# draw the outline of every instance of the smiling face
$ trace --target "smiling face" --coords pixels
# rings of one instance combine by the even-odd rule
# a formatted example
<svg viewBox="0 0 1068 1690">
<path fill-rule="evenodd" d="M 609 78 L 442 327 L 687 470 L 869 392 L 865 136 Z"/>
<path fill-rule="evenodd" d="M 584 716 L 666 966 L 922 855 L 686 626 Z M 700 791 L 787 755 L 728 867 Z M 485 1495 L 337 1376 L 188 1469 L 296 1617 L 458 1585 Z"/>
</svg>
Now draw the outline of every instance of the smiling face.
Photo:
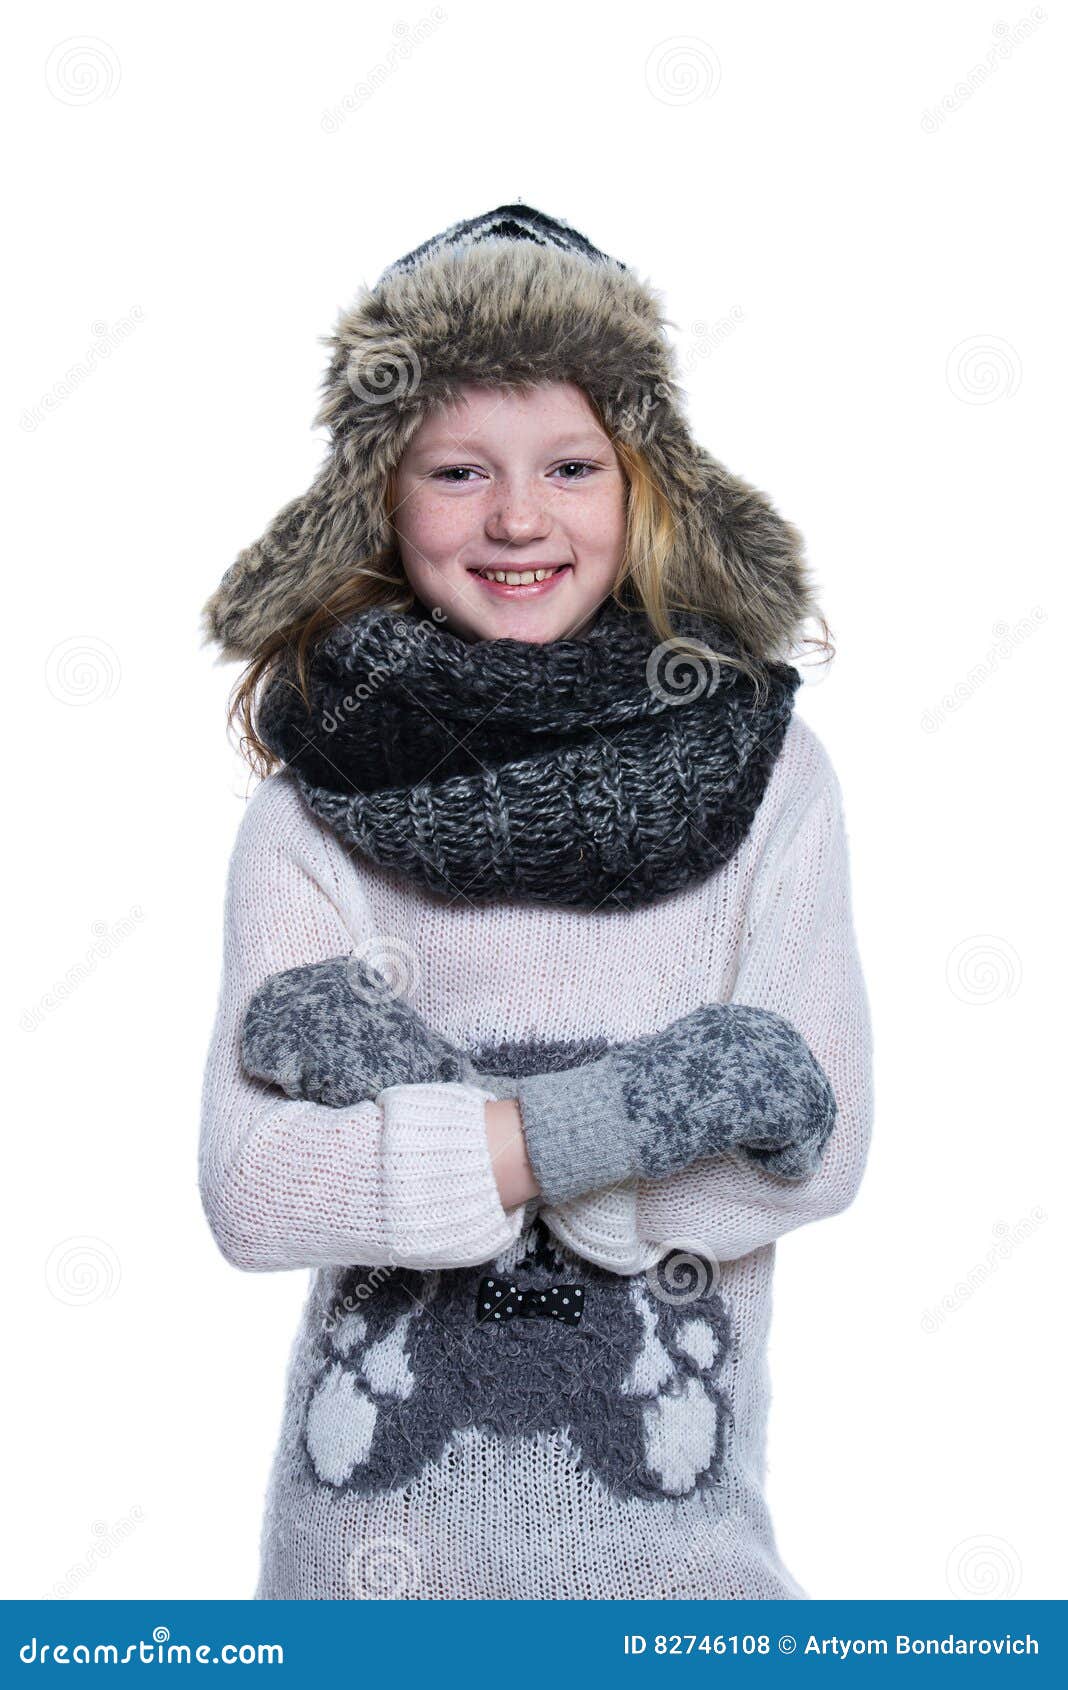
<svg viewBox="0 0 1068 1690">
<path fill-rule="evenodd" d="M 441 608 L 452 630 L 469 639 L 510 638 L 537 643 L 582 636 L 615 582 L 623 556 L 626 535 L 625 478 L 614 451 L 583 391 L 572 383 L 551 382 L 523 392 L 466 384 L 449 405 L 426 417 L 397 465 L 394 523 L 405 573 L 414 593 L 428 609 Z M 518 583 L 488 579 L 482 572 L 531 577 Z"/>
</svg>

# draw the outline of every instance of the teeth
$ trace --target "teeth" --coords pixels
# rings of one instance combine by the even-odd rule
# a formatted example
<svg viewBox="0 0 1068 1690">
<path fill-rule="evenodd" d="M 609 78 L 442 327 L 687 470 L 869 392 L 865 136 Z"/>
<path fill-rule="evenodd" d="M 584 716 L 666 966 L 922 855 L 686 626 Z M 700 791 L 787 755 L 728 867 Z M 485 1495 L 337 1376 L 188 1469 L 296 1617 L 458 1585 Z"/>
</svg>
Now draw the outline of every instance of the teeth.
<svg viewBox="0 0 1068 1690">
<path fill-rule="evenodd" d="M 477 572 L 485 578 L 511 585 L 531 584 L 536 581 L 540 581 L 557 572 L 556 568 L 520 572 L 509 572 L 498 570 L 481 570 Z"/>
</svg>

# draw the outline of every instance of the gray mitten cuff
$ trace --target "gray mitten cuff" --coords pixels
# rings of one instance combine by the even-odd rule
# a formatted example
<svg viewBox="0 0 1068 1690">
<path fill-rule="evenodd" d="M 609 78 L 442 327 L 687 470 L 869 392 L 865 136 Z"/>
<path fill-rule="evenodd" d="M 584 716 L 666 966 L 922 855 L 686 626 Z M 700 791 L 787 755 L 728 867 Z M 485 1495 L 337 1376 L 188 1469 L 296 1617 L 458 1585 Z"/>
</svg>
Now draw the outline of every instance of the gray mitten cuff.
<svg viewBox="0 0 1068 1690">
<path fill-rule="evenodd" d="M 544 1197 L 552 1205 L 590 1190 L 620 1182 L 638 1170 L 635 1152 L 634 1129 L 625 1107 L 619 1074 L 610 1054 L 583 1066 L 560 1072 L 521 1077 L 514 1084 L 525 1133 L 528 1158 Z"/>
</svg>

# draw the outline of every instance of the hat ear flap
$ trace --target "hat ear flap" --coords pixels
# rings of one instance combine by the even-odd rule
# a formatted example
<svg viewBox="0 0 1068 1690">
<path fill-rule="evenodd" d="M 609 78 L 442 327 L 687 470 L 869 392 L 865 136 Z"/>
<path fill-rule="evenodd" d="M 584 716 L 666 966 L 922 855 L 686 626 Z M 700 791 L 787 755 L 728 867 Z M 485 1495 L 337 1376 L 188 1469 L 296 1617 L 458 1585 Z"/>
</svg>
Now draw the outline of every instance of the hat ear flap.
<svg viewBox="0 0 1068 1690">
<path fill-rule="evenodd" d="M 203 643 L 216 642 L 222 647 L 219 661 L 247 660 L 272 634 L 300 623 L 337 591 L 347 558 L 355 564 L 367 556 L 372 539 L 366 508 L 357 491 L 343 477 L 339 460 L 333 452 L 308 491 L 282 507 L 260 538 L 240 552 L 202 609 Z"/>
<path fill-rule="evenodd" d="M 695 572 L 708 586 L 713 584 L 717 611 L 737 634 L 745 647 L 765 660 L 788 661 L 799 625 L 814 612 L 815 596 L 804 555 L 804 539 L 796 526 L 780 515 L 767 495 L 729 471 L 700 447 L 692 446 L 690 497 L 684 503 L 677 543 L 687 552 L 685 573 Z"/>
</svg>

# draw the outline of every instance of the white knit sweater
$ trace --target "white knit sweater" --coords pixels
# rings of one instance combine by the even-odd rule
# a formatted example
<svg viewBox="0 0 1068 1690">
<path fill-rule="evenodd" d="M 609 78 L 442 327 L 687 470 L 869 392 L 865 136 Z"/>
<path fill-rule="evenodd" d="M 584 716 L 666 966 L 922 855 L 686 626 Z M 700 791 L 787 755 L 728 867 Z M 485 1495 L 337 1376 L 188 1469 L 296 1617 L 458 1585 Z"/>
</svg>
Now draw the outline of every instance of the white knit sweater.
<svg viewBox="0 0 1068 1690">
<path fill-rule="evenodd" d="M 748 837 L 724 869 L 652 906 L 590 912 L 537 904 L 452 905 L 348 852 L 307 810 L 289 774 L 274 774 L 256 789 L 238 829 L 227 886 L 222 983 L 204 1082 L 199 1181 L 208 1222 L 225 1258 L 243 1270 L 312 1269 L 305 1311 L 291 1352 L 286 1405 L 263 1526 L 259 1598 L 766 1598 L 807 1596 L 780 1561 L 763 1492 L 768 1392 L 766 1350 L 776 1238 L 849 1205 L 865 1168 L 872 1119 L 872 1043 L 868 1001 L 856 947 L 840 786 L 821 741 L 795 714 Z M 485 1136 L 484 1105 L 493 1092 L 460 1084 L 397 1085 L 350 1109 L 294 1100 L 242 1073 L 238 1044 L 247 1001 L 269 973 L 367 947 L 369 940 L 415 965 L 405 993 L 432 1026 L 460 1044 L 607 1037 L 612 1043 L 661 1028 L 702 1003 L 734 1000 L 784 1014 L 805 1037 L 834 1088 L 839 1113 L 818 1173 L 798 1184 L 781 1181 L 739 1156 L 705 1159 L 659 1182 L 634 1181 L 551 1208 L 538 1199 L 506 1212 L 499 1200 Z M 538 1215 L 558 1248 L 554 1281 L 587 1286 L 583 1326 L 531 1319 L 488 1330 L 470 1324 L 469 1291 L 482 1274 L 535 1283 L 522 1258 Z M 687 1248 L 719 1264 L 706 1301 L 671 1306 L 653 1266 Z M 621 1481 L 623 1438 L 637 1438 L 645 1480 Z M 488 1367 L 498 1368 L 495 1424 L 478 1419 Z M 579 1390 L 595 1391 L 595 1415 L 578 1420 Z M 371 1481 L 375 1432 L 392 1439 Z M 374 1322 L 392 1296 L 393 1320 Z M 534 1400 L 541 1429 L 528 1429 Z"/>
</svg>

